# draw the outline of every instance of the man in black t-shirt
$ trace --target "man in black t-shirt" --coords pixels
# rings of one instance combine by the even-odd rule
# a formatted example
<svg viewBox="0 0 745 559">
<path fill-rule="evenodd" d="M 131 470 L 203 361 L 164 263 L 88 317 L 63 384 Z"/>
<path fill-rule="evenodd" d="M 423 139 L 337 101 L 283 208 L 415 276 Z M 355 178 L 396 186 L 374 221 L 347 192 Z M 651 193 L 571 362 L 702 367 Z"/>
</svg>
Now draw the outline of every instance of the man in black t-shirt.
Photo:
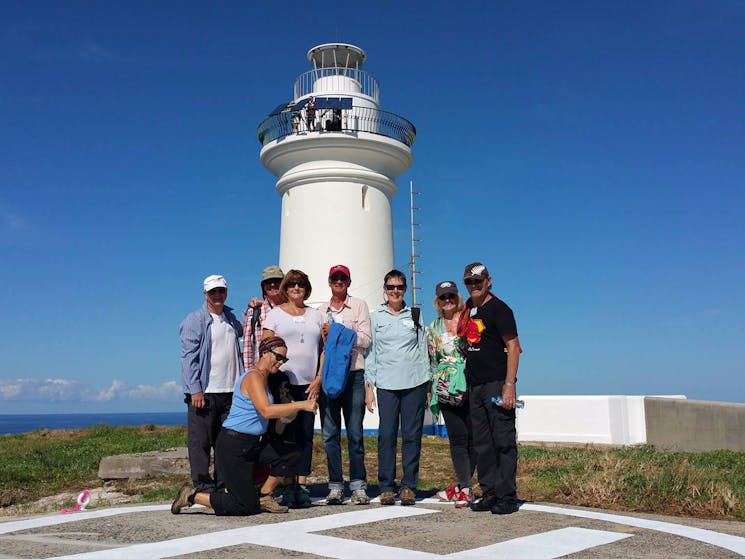
<svg viewBox="0 0 745 559">
<path fill-rule="evenodd" d="M 467 314 L 459 322 L 458 334 L 464 341 L 469 400 L 474 446 L 478 456 L 477 466 L 479 482 L 484 496 L 471 505 L 473 511 L 490 511 L 494 514 L 509 514 L 518 510 L 516 485 L 517 453 L 515 417 L 517 370 L 521 351 L 515 319 L 511 308 L 490 292 L 492 281 L 487 269 L 482 263 L 476 262 L 465 267 L 464 282 L 470 295 L 463 312 Z M 501 395 L 503 401 L 500 407 L 490 400 Z"/>
</svg>

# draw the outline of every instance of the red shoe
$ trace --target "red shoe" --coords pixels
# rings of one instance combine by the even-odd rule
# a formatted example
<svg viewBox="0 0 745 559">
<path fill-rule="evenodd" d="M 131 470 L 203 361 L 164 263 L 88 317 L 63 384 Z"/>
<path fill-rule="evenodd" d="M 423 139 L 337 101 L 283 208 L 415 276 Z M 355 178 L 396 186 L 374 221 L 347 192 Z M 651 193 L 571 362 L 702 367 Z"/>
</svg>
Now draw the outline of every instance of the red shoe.
<svg viewBox="0 0 745 559">
<path fill-rule="evenodd" d="M 465 489 L 457 492 L 453 499 L 455 501 L 454 506 L 457 508 L 468 508 L 473 502 L 473 493 L 469 489 Z"/>
<path fill-rule="evenodd" d="M 436 494 L 438 498 L 442 501 L 449 502 L 455 500 L 455 496 L 460 492 L 455 486 L 449 486 L 444 491 L 440 491 Z"/>
</svg>

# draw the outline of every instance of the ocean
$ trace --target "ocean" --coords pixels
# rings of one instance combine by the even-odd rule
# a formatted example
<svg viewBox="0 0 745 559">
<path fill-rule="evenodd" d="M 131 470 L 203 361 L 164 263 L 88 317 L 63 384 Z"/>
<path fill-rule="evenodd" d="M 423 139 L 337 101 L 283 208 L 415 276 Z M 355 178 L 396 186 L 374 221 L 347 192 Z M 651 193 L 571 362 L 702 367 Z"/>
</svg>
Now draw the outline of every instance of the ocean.
<svg viewBox="0 0 745 559">
<path fill-rule="evenodd" d="M 135 426 L 150 424 L 165 426 L 185 425 L 187 417 L 186 410 L 182 412 L 125 413 L 82 414 L 36 414 L 0 415 L 0 434 L 15 434 L 44 429 L 70 429 L 83 428 L 99 424 L 106 424 L 114 426 L 130 425 Z"/>
</svg>

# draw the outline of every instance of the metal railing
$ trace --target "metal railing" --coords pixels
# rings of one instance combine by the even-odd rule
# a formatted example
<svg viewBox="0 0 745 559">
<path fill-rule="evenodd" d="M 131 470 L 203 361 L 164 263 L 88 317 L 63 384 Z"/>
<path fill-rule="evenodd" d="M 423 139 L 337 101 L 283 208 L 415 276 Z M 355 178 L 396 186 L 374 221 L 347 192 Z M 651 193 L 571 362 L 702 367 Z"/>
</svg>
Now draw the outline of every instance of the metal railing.
<svg viewBox="0 0 745 559">
<path fill-rule="evenodd" d="M 353 87 L 354 91 L 373 98 L 379 104 L 380 88 L 377 80 L 372 74 L 353 68 L 333 67 L 331 68 L 321 68 L 305 72 L 296 78 L 294 86 L 294 99 L 299 99 L 310 94 L 329 94 L 327 95 L 350 93 L 350 78 L 357 87 Z M 314 86 L 317 80 L 328 77 L 328 91 L 325 87 L 323 91 L 315 91 Z"/>
<path fill-rule="evenodd" d="M 259 141 L 263 146 L 275 140 L 295 134 L 338 132 L 347 133 L 365 132 L 382 135 L 398 141 L 410 147 L 414 142 L 416 135 L 416 128 L 410 121 L 394 113 L 366 107 L 353 107 L 352 109 L 342 111 L 341 118 L 335 115 L 332 109 L 318 109 L 312 120 L 307 117 L 305 110 L 294 112 L 286 112 L 268 117 L 257 126 L 257 136 Z"/>
</svg>

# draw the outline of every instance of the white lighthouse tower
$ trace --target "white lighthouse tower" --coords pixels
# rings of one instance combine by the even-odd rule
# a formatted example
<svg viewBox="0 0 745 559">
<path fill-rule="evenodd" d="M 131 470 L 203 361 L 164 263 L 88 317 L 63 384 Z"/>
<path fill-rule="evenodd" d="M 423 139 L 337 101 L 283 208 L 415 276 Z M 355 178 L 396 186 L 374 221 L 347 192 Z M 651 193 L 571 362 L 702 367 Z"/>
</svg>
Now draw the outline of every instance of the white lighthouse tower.
<svg viewBox="0 0 745 559">
<path fill-rule="evenodd" d="M 276 188 L 281 197 L 281 228 L 279 265 L 285 272 L 291 268 L 303 270 L 310 276 L 313 290 L 309 304 L 318 304 L 331 298 L 327 278 L 331 265 L 344 264 L 350 268 L 352 277 L 351 293 L 365 300 L 372 310 L 382 303 L 382 277 L 394 266 L 391 200 L 397 189 L 394 179 L 412 164 L 411 146 L 417 131 L 407 119 L 380 108 L 380 89 L 376 78 L 361 69 L 366 57 L 363 49 L 347 44 L 322 44 L 311 49 L 306 55 L 313 68 L 295 79 L 293 100 L 280 105 L 257 128 L 258 137 L 263 146 L 260 155 L 262 164 L 278 178 Z"/>
</svg>

